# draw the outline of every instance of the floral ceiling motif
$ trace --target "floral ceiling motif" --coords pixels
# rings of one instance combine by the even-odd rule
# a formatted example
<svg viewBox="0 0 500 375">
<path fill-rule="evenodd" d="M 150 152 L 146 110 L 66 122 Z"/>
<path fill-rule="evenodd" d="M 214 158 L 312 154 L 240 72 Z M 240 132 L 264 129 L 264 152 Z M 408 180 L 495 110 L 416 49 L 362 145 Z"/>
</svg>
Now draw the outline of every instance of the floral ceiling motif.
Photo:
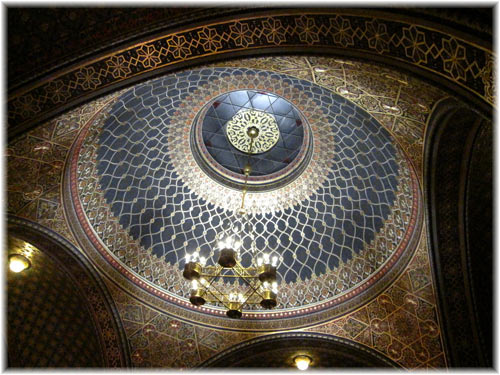
<svg viewBox="0 0 500 375">
<path fill-rule="evenodd" d="M 317 52 L 322 52 L 322 48 L 343 49 L 380 55 L 412 65 L 440 76 L 471 92 L 491 104 L 494 100 L 494 88 L 492 84 L 493 53 L 489 50 L 472 44 L 459 38 L 424 26 L 386 19 L 355 15 L 347 13 L 317 10 L 303 15 L 288 11 L 266 16 L 255 16 L 244 19 L 219 21 L 209 26 L 204 25 L 168 34 L 104 56 L 96 60 L 63 72 L 33 88 L 11 96 L 8 103 L 9 125 L 26 123 L 64 104 L 72 102 L 98 88 L 104 88 L 127 78 L 202 57 L 221 54 L 251 48 L 317 47 Z M 49 95 L 55 89 L 64 95 Z"/>
</svg>

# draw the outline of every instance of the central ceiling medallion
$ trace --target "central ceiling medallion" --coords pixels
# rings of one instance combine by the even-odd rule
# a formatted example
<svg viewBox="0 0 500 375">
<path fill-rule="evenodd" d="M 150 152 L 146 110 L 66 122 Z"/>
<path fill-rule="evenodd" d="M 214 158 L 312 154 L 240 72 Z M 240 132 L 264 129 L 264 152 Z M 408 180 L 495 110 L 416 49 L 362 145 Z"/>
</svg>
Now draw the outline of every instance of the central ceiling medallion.
<svg viewBox="0 0 500 375">
<path fill-rule="evenodd" d="M 297 107 L 285 98 L 271 92 L 251 90 L 238 90 L 224 93 L 215 97 L 204 106 L 196 116 L 191 134 L 194 156 L 199 165 L 211 178 L 228 187 L 239 190 L 246 184 L 249 191 L 269 191 L 285 186 L 302 174 L 310 160 L 312 151 L 312 135 L 308 121 Z M 251 138 L 247 132 L 254 127 L 258 132 L 250 151 Z M 252 170 L 249 176 L 245 176 L 243 169 L 248 162 Z"/>
<path fill-rule="evenodd" d="M 245 153 L 254 154 L 259 154 L 270 150 L 275 146 L 279 139 L 280 133 L 278 126 L 275 119 L 271 114 L 261 111 L 253 109 L 240 110 L 227 124 L 226 134 L 232 146 Z M 247 132 L 253 127 L 258 130 L 258 134 L 254 140 L 252 148 L 250 146 L 252 139 Z"/>
</svg>

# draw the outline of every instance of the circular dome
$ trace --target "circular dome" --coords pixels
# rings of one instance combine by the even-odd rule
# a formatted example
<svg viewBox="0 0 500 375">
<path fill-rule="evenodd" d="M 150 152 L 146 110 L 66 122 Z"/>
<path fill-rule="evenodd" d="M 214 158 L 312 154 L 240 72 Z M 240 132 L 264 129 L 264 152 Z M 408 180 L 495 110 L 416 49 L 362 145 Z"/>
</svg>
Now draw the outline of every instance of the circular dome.
<svg viewBox="0 0 500 375">
<path fill-rule="evenodd" d="M 311 133 L 307 122 L 299 109 L 287 100 L 270 92 L 251 90 L 236 90 L 218 96 L 207 104 L 198 114 L 192 133 L 196 160 L 205 172 L 226 186 L 240 188 L 247 179 L 250 190 L 259 191 L 273 189 L 285 185 L 303 171 L 303 164 L 308 162 L 312 150 Z M 251 166 L 251 173 L 246 180 L 242 169 L 247 164 Z M 253 142 L 247 131 L 255 127 L 257 134 Z"/>
<path fill-rule="evenodd" d="M 254 174 L 254 185 L 263 187 L 249 192 L 246 203 L 250 230 L 240 229 L 242 236 L 241 263 L 250 266 L 256 255 L 267 252 L 279 257 L 278 276 L 279 282 L 278 305 L 275 310 L 263 311 L 251 306 L 243 311 L 243 318 L 256 327 L 276 327 L 275 319 L 286 317 L 286 326 L 298 324 L 291 318 L 314 314 L 307 322 L 321 321 L 323 313 L 343 313 L 370 298 L 399 272 L 415 248 L 421 223 L 418 185 L 412 168 L 389 134 L 374 118 L 351 102 L 324 87 L 285 74 L 241 68 L 206 68 L 180 72 L 137 85 L 126 91 L 86 126 L 74 148 L 70 178 L 76 216 L 85 230 L 86 240 L 114 270 L 156 298 L 149 303 L 174 303 L 180 306 L 178 313 L 190 319 L 192 311 L 218 319 L 216 325 L 232 327 L 233 323 L 224 318 L 225 310 L 217 306 L 194 307 L 188 303 L 189 286 L 182 276 L 185 254 L 197 251 L 215 265 L 217 257 L 216 242 L 242 220 L 236 209 L 241 205 L 241 163 L 231 171 L 229 162 L 218 154 L 215 145 L 235 156 L 239 152 L 227 135 L 227 124 L 239 114 L 250 109 L 274 117 L 280 134 L 275 146 L 250 156 L 257 165 L 263 155 L 270 155 L 283 139 L 282 156 L 289 155 L 286 165 L 261 170 Z M 280 100 L 292 109 L 283 115 L 271 105 Z M 234 108 L 232 96 L 246 94 L 248 101 Z M 255 95 L 271 104 L 264 109 L 251 101 Z M 294 134 L 298 142 L 285 143 L 286 134 Z M 234 288 L 234 284 L 220 283 L 219 288 Z M 218 135 L 219 143 L 205 132 Z M 295 118 L 295 129 L 286 131 Z M 298 119 L 302 131 L 295 134 Z M 219 108 L 230 108 L 223 114 Z"/>
</svg>

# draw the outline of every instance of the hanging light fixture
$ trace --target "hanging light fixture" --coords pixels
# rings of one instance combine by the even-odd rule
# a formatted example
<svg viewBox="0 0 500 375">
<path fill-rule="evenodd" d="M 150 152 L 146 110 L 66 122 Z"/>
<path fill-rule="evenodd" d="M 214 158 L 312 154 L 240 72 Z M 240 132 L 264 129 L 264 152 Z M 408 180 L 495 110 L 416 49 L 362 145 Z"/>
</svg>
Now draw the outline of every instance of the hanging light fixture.
<svg viewBox="0 0 500 375">
<path fill-rule="evenodd" d="M 243 267 L 240 261 L 240 250 L 243 236 L 238 227 L 234 236 L 228 236 L 219 241 L 218 246 L 219 257 L 216 265 L 207 265 L 207 259 L 197 253 L 186 254 L 183 276 L 191 282 L 190 301 L 194 306 L 201 306 L 207 302 L 218 303 L 222 304 L 227 310 L 226 314 L 229 318 L 238 319 L 242 317 L 242 309 L 245 304 L 254 305 L 258 304 L 266 309 L 273 309 L 277 304 L 277 295 L 278 289 L 276 268 L 279 257 L 265 253 L 254 261 L 257 266 L 249 267 Z M 259 129 L 253 125 L 246 129 L 246 134 L 250 139 L 247 155 L 247 163 L 243 169 L 245 177 L 242 193 L 241 205 L 238 212 L 244 218 L 246 214 L 245 206 L 248 178 L 252 170 L 249 162 L 254 142 L 259 134 Z M 246 292 L 233 292 L 227 293 L 219 290 L 215 285 L 217 280 L 226 278 L 236 278 L 242 281 L 247 287 Z"/>
</svg>

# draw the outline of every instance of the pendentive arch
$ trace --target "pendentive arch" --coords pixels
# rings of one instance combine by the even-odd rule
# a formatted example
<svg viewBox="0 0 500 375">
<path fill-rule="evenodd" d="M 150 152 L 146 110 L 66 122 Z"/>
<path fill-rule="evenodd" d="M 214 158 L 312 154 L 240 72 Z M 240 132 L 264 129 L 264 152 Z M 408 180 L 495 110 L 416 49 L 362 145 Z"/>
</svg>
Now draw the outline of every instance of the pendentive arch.
<svg viewBox="0 0 500 375">
<path fill-rule="evenodd" d="M 8 273 L 8 307 L 9 311 L 8 342 L 8 367 L 131 367 L 128 343 L 114 302 L 101 277 L 90 262 L 76 247 L 56 233 L 36 223 L 14 216 L 7 216 L 7 233 L 10 246 L 9 253 L 18 253 L 26 243 L 35 248 L 31 267 L 19 274 Z M 82 347 L 80 351 L 71 349 L 78 346 Z M 76 326 L 77 320 L 83 335 Z M 74 316 L 68 316 L 73 310 Z"/>
<path fill-rule="evenodd" d="M 268 335 L 245 341 L 227 349 L 204 362 L 199 366 L 204 368 L 241 367 L 279 368 L 294 367 L 294 358 L 298 355 L 306 355 L 313 359 L 311 365 L 314 369 L 325 368 L 400 368 L 400 366 L 385 356 L 378 353 L 374 350 L 347 339 L 326 334 L 311 332 L 287 332 L 285 333 Z"/>
<path fill-rule="evenodd" d="M 429 119 L 424 143 L 424 178 L 426 214 L 433 267 L 436 278 L 442 324 L 449 362 L 452 367 L 493 367 L 493 329 L 492 234 L 492 143 L 492 122 L 455 100 L 448 98 L 437 103 Z"/>
</svg>

